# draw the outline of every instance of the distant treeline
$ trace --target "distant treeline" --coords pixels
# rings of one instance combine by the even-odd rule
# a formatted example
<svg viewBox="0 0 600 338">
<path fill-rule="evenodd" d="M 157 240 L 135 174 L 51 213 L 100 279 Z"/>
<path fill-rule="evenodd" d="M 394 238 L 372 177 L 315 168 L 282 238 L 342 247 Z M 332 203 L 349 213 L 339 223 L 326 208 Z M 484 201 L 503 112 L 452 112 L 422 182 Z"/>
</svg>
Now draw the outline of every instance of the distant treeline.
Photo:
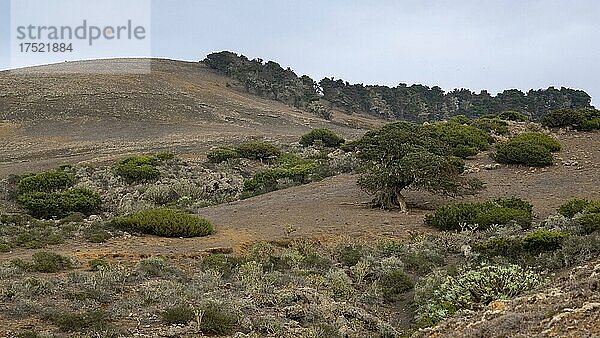
<svg viewBox="0 0 600 338">
<path fill-rule="evenodd" d="M 331 78 L 324 78 L 318 83 L 306 75 L 299 76 L 289 68 L 285 69 L 275 62 L 258 59 L 251 60 L 244 56 L 224 51 L 210 54 L 203 60 L 204 64 L 238 81 L 248 92 L 297 107 L 306 108 L 316 101 L 324 100 L 332 106 L 348 113 L 361 113 L 373 115 L 388 119 L 397 119 L 413 121 L 439 120 L 458 115 L 477 117 L 488 114 L 494 114 L 509 110 L 522 112 L 534 120 L 539 119 L 549 111 L 564 108 L 581 108 L 590 107 L 591 98 L 586 92 L 562 87 L 558 89 L 551 87 L 547 89 L 530 90 L 526 93 L 516 89 L 510 89 L 493 96 L 483 89 L 479 94 L 466 89 L 456 89 L 446 93 L 439 86 L 430 87 L 422 85 L 407 85 L 402 83 L 395 87 L 374 85 L 352 84 Z"/>
</svg>

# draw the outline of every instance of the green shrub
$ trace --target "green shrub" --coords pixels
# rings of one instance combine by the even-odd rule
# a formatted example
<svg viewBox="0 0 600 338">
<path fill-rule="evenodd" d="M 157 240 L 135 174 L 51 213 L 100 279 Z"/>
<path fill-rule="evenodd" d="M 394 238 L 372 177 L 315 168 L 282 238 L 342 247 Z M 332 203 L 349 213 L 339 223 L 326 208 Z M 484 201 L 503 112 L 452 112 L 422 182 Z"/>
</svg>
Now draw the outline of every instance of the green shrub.
<svg viewBox="0 0 600 338">
<path fill-rule="evenodd" d="M 552 230 L 537 230 L 525 236 L 523 240 L 523 245 L 524 249 L 531 253 L 538 253 L 546 251 L 551 251 L 555 250 L 560 249 L 562 241 L 570 235 L 564 232 Z"/>
<path fill-rule="evenodd" d="M 139 274 L 144 277 L 151 278 L 165 278 L 180 277 L 182 271 L 168 262 L 162 257 L 155 256 L 143 259 L 138 262 L 136 269 Z"/>
<path fill-rule="evenodd" d="M 422 280 L 417 287 L 415 297 L 419 302 L 418 316 L 421 325 L 428 326 L 434 325 L 443 319 L 452 315 L 462 309 L 478 309 L 497 299 L 507 299 L 518 295 L 523 292 L 530 290 L 540 285 L 542 281 L 537 272 L 515 265 L 500 266 L 483 264 L 472 269 L 467 268 L 460 271 L 454 276 L 448 276 L 441 278 L 435 276 Z"/>
<path fill-rule="evenodd" d="M 440 123 L 428 127 L 434 131 L 438 140 L 439 140 L 451 148 L 451 155 L 452 155 L 464 158 L 475 155 L 480 151 L 485 150 L 489 147 L 491 139 L 490 135 L 480 129 L 471 126 L 454 123 Z"/>
<path fill-rule="evenodd" d="M 305 134 L 301 137 L 300 144 L 304 146 L 309 146 L 314 145 L 317 140 L 321 142 L 324 146 L 329 147 L 336 148 L 343 144 L 345 141 L 344 139 L 336 134 L 332 131 L 324 128 L 314 129 L 310 133 Z"/>
<path fill-rule="evenodd" d="M 281 155 L 281 150 L 275 146 L 265 142 L 247 142 L 239 145 L 236 150 L 240 157 L 249 159 L 253 160 L 268 161 L 275 159 Z"/>
<path fill-rule="evenodd" d="M 482 117 L 474 121 L 471 125 L 476 128 L 489 133 L 494 132 L 497 134 L 502 135 L 508 134 L 509 131 L 507 122 L 502 120 L 498 118 L 486 118 Z"/>
<path fill-rule="evenodd" d="M 536 167 L 540 167 L 552 165 L 553 159 L 551 152 L 549 149 L 542 145 L 525 141 L 509 141 L 507 142 L 496 145 L 496 151 L 494 158 L 497 162 L 507 164 L 521 164 Z"/>
<path fill-rule="evenodd" d="M 551 152 L 556 152 L 561 150 L 561 144 L 554 138 L 550 136 L 543 133 L 535 132 L 527 132 L 518 135 L 512 139 L 512 141 L 519 142 L 525 142 L 532 143 L 544 146 L 546 148 Z"/>
<path fill-rule="evenodd" d="M 79 212 L 88 215 L 98 211 L 102 201 L 99 194 L 87 188 L 75 188 L 60 192 L 31 192 L 22 194 L 18 196 L 17 200 L 20 205 L 29 211 L 30 214 L 38 218 L 50 218 L 55 217 L 62 218 L 69 215 L 74 212 Z"/>
<path fill-rule="evenodd" d="M 174 306 L 176 307 L 171 307 L 165 310 L 160 314 L 163 321 L 165 323 L 168 325 L 181 324 L 187 324 L 195 319 L 195 314 L 193 310 L 189 307 L 185 306 Z"/>
<path fill-rule="evenodd" d="M 309 182 L 309 176 L 314 173 L 316 166 L 314 162 L 305 160 L 298 161 L 286 160 L 284 159 L 282 163 L 279 163 L 275 168 L 262 171 L 256 174 L 251 179 L 244 181 L 244 190 L 251 193 L 251 195 L 256 195 L 273 191 L 278 189 L 279 180 L 286 179 L 301 184 Z"/>
<path fill-rule="evenodd" d="M 207 155 L 207 159 L 212 163 L 221 163 L 229 160 L 230 159 L 238 158 L 239 156 L 238 152 L 234 149 L 230 148 L 216 148 L 218 149 L 211 150 Z"/>
<path fill-rule="evenodd" d="M 441 207 L 437 209 L 434 214 L 426 216 L 425 221 L 427 225 L 435 227 L 442 230 L 461 230 L 463 225 L 477 225 L 479 230 L 487 229 L 492 225 L 505 225 L 513 223 L 517 224 L 524 228 L 530 227 L 533 218 L 530 204 L 515 198 L 505 198 L 490 202 L 476 203 L 460 203 Z"/>
<path fill-rule="evenodd" d="M 118 163 L 114 168 L 115 173 L 129 183 L 154 181 L 160 177 L 160 171 L 156 166 L 159 161 L 156 157 L 150 156 L 134 156 L 125 159 Z"/>
<path fill-rule="evenodd" d="M 384 273 L 379 280 L 377 284 L 383 296 L 386 301 L 393 301 L 397 296 L 410 290 L 413 288 L 413 284 L 409 276 L 400 269 L 394 269 L 394 270 Z"/>
<path fill-rule="evenodd" d="M 106 270 L 110 268 L 110 263 L 105 260 L 101 258 L 95 258 L 97 259 L 92 259 L 88 264 L 90 268 L 90 270 L 95 271 Z"/>
<path fill-rule="evenodd" d="M 564 216 L 570 218 L 574 217 L 577 213 L 583 213 L 590 206 L 592 202 L 586 199 L 577 198 L 570 200 L 559 207 L 559 213 Z"/>
<path fill-rule="evenodd" d="M 344 265 L 350 267 L 356 265 L 360 260 L 363 256 L 363 248 L 359 245 L 352 244 L 343 246 L 338 249 L 337 259 Z"/>
<path fill-rule="evenodd" d="M 600 130 L 600 117 L 599 117 L 588 120 L 581 121 L 580 130 L 585 131 Z"/>
<path fill-rule="evenodd" d="M 595 232 L 600 230 L 600 213 L 587 213 L 589 214 L 584 214 L 582 217 L 577 220 L 577 222 L 582 229 L 582 231 L 586 234 L 591 234 Z"/>
<path fill-rule="evenodd" d="M 211 254 L 202 258 L 201 265 L 203 271 L 211 270 L 222 274 L 226 278 L 231 277 L 238 267 L 242 261 L 238 258 L 230 255 L 220 254 Z"/>
<path fill-rule="evenodd" d="M 202 319 L 200 325 L 201 331 L 206 334 L 223 335 L 228 335 L 232 333 L 238 321 L 238 316 L 224 306 L 214 303 L 210 303 L 202 308 Z"/>
<path fill-rule="evenodd" d="M 504 111 L 498 115 L 498 119 L 499 118 L 503 120 L 507 120 L 520 122 L 524 122 L 528 120 L 528 117 L 524 114 L 520 112 L 516 111 Z"/>
<path fill-rule="evenodd" d="M 166 161 L 171 160 L 175 158 L 175 154 L 171 152 L 161 152 L 154 154 L 154 156 L 158 161 Z"/>
<path fill-rule="evenodd" d="M 73 264 L 71 260 L 67 257 L 51 252 L 38 252 L 32 255 L 33 261 L 31 267 L 32 270 L 43 273 L 54 273 L 73 268 Z"/>
<path fill-rule="evenodd" d="M 543 118 L 542 122 L 545 126 L 552 127 L 574 127 L 575 129 L 587 131 L 600 129 L 600 111 L 593 108 L 583 108 L 578 110 L 568 109 L 561 109 L 549 112 Z"/>
<path fill-rule="evenodd" d="M 472 244 L 473 250 L 481 254 L 487 258 L 492 258 L 500 256 L 509 257 L 513 258 L 520 256 L 523 250 L 523 244 L 521 238 L 509 237 L 497 236 L 481 242 L 476 242 Z"/>
<path fill-rule="evenodd" d="M 126 231 L 133 231 L 151 235 L 166 237 L 197 237 L 210 235 L 213 231 L 213 227 L 211 223 L 206 220 L 179 210 L 164 208 L 158 208 L 154 209 L 150 209 L 124 216 L 115 218 L 113 222 L 115 226 Z"/>
<path fill-rule="evenodd" d="M 60 171 L 56 171 L 52 172 L 49 172 L 26 176 L 21 179 L 17 184 L 19 194 L 34 192 L 44 192 L 49 193 L 65 189 L 72 186 L 75 180 L 73 175 Z"/>
<path fill-rule="evenodd" d="M 88 329 L 93 329 L 98 330 L 106 328 L 110 321 L 109 315 L 103 310 L 91 310 L 77 313 L 56 313 L 50 316 L 50 321 L 57 326 L 61 331 L 66 332 L 80 331 Z"/>
<path fill-rule="evenodd" d="M 533 205 L 529 202 L 523 200 L 517 197 L 503 197 L 495 200 L 494 202 L 499 205 L 506 208 L 522 210 L 529 212 L 527 213 L 532 213 L 533 211 Z"/>
<path fill-rule="evenodd" d="M 468 117 L 464 115 L 455 115 L 448 120 L 448 122 L 453 123 L 468 125 L 472 123 L 472 120 Z"/>
<path fill-rule="evenodd" d="M 542 120 L 542 124 L 549 127 L 577 126 L 583 120 L 583 116 L 578 110 L 568 109 L 559 109 L 547 113 Z"/>
</svg>

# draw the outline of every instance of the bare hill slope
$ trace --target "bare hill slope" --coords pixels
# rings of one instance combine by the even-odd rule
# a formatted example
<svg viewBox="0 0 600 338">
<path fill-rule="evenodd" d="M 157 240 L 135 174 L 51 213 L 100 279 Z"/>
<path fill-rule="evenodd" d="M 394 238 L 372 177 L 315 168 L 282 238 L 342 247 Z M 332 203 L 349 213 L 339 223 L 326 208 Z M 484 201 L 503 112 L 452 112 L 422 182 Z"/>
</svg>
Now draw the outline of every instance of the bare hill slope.
<svg viewBox="0 0 600 338">
<path fill-rule="evenodd" d="M 334 123 L 319 118 L 309 113 L 279 103 L 236 91 L 228 86 L 229 79 L 215 73 L 199 63 L 166 60 L 130 59 L 114 59 L 64 63 L 30 68 L 25 71 L 0 71 L 0 176 L 74 161 L 108 157 L 117 154 L 162 149 L 168 149 L 184 153 L 191 150 L 203 152 L 213 144 L 238 141 L 253 137 L 265 137 L 269 139 L 293 140 L 310 128 L 325 125 L 348 136 L 362 133 L 361 128 L 378 122 L 364 117 L 350 117 L 343 114 L 335 114 Z M 131 70 L 142 69 L 149 61 L 153 70 L 149 73 L 132 74 Z M 124 68 L 131 73 L 120 73 Z M 26 164 L 35 159 L 35 165 Z"/>
</svg>

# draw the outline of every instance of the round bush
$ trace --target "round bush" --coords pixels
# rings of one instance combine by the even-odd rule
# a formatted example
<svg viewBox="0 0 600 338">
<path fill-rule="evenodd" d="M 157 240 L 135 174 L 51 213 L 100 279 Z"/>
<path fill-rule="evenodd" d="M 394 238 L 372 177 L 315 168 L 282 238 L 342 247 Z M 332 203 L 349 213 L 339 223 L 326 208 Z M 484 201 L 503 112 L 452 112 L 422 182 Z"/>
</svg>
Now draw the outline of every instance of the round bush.
<svg viewBox="0 0 600 338">
<path fill-rule="evenodd" d="M 592 202 L 586 199 L 577 198 L 570 200 L 559 207 L 559 213 L 564 216 L 570 218 L 574 217 L 577 213 L 582 213 L 590 206 Z"/>
<path fill-rule="evenodd" d="M 556 152 L 561 150 L 561 144 L 554 138 L 550 136 L 543 133 L 535 132 L 526 132 L 528 133 L 523 133 L 519 135 L 512 139 L 512 141 L 519 142 L 526 142 L 533 143 L 544 146 L 551 152 Z"/>
<path fill-rule="evenodd" d="M 496 153 L 494 157 L 497 162 L 507 164 L 521 164 L 536 167 L 540 167 L 552 165 L 553 159 L 551 152 L 549 149 L 542 145 L 525 141 L 508 141 L 508 142 L 496 145 Z"/>
<path fill-rule="evenodd" d="M 564 232 L 552 230 L 538 230 L 525 236 L 523 240 L 523 245 L 524 249 L 531 253 L 538 253 L 546 251 L 551 251 L 559 249 L 563 240 L 569 236 L 569 234 Z"/>
<path fill-rule="evenodd" d="M 550 111 L 543 117 L 542 124 L 549 127 L 556 127 L 575 126 L 579 125 L 583 118 L 582 114 L 578 110 L 568 109 L 560 109 L 558 110 Z"/>
<path fill-rule="evenodd" d="M 79 212 L 88 215 L 97 211 L 102 201 L 99 194 L 89 189 L 84 188 L 68 189 L 63 192 L 32 192 L 19 195 L 17 199 L 19 204 L 30 212 L 34 217 L 41 218 L 50 218 L 54 217 L 63 218 L 75 212 Z"/>
<path fill-rule="evenodd" d="M 230 159 L 238 158 L 239 156 L 238 152 L 234 149 L 228 148 L 220 148 L 210 151 L 207 155 L 207 159 L 212 163 L 221 163 L 229 160 Z"/>
<path fill-rule="evenodd" d="M 328 129 L 320 128 L 322 129 L 315 129 L 301 137 L 300 144 L 304 146 L 310 146 L 315 144 L 315 141 L 320 141 L 327 147 L 331 147 L 336 148 L 343 144 L 345 141 L 344 139 L 336 134 L 332 131 Z"/>
<path fill-rule="evenodd" d="M 586 214 L 577 220 L 577 222 L 580 226 L 582 229 L 583 233 L 587 234 L 591 234 L 597 231 L 600 231 L 600 213 L 589 213 L 591 214 Z"/>
<path fill-rule="evenodd" d="M 253 160 L 260 160 L 260 161 L 273 159 L 279 157 L 281 154 L 281 150 L 273 145 L 265 142 L 248 142 L 239 145 L 236 150 L 240 157 L 241 157 Z"/>
<path fill-rule="evenodd" d="M 19 181 L 17 185 L 18 191 L 19 193 L 38 192 L 53 192 L 59 190 L 65 189 L 73 185 L 74 181 L 74 176 L 62 171 L 56 171 L 54 172 L 49 172 L 26 176 Z"/>
<path fill-rule="evenodd" d="M 129 183 L 151 181 L 158 179 L 160 175 L 160 172 L 156 166 L 158 162 L 157 158 L 150 156 L 133 156 L 135 157 L 130 157 L 123 160 L 116 165 L 114 169 L 116 174 Z"/>
<path fill-rule="evenodd" d="M 124 230 L 165 237 L 199 237 L 209 235 L 213 233 L 213 227 L 211 223 L 206 220 L 179 210 L 164 208 L 159 208 L 155 209 L 150 209 L 124 216 L 116 218 L 113 222 L 116 226 Z"/>
</svg>

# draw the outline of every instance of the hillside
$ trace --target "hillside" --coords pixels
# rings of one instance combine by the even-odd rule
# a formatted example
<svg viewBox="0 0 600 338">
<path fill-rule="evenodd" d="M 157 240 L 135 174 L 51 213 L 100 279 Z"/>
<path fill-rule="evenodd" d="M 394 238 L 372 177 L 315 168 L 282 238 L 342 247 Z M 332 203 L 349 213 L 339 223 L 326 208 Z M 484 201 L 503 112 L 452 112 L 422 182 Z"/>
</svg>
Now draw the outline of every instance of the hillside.
<svg viewBox="0 0 600 338">
<path fill-rule="evenodd" d="M 125 66 L 130 71 L 143 67 L 148 60 L 136 59 L 115 59 L 66 63 L 30 68 L 23 72 L 0 71 L 0 176 L 83 160 L 110 158 L 114 155 L 153 150 L 172 150 L 178 153 L 205 152 L 214 144 L 240 141 L 254 137 L 284 140 L 295 140 L 301 134 L 316 126 L 327 126 L 347 136 L 360 135 L 362 128 L 378 124 L 375 120 L 358 116 L 352 117 L 337 113 L 333 123 L 299 109 L 232 89 L 227 85 L 231 80 L 198 63 L 167 60 L 151 60 L 151 74 L 116 73 Z M 76 69 L 80 74 L 65 73 Z"/>
<path fill-rule="evenodd" d="M 23 72 L 0 72 L 0 337 L 392 337 L 485 337 L 528 336 L 595 337 L 598 333 L 598 288 L 600 224 L 600 137 L 600 111 L 592 109 L 556 111 L 551 126 L 529 121 L 522 114 L 426 123 L 391 122 L 355 108 L 353 95 L 337 103 L 318 98 L 333 114 L 328 120 L 301 103 L 305 93 L 294 90 L 313 81 L 287 70 L 284 83 L 257 77 L 246 83 L 200 63 L 165 60 L 120 59 L 64 63 L 27 69 Z M 383 189 L 373 192 L 360 183 L 372 168 L 388 166 L 394 170 L 370 179 L 377 183 L 400 178 L 402 188 L 389 184 L 409 209 L 377 207 L 370 203 Z M 464 179 L 481 184 L 478 195 L 460 196 L 442 188 Z M 524 153 L 521 162 L 501 162 L 498 152 L 521 136 L 514 153 Z M 364 98 L 363 86 L 337 83 L 341 93 L 355 93 Z M 141 70 L 150 61 L 152 72 L 135 74 L 118 70 Z M 528 161 L 538 156 L 549 161 L 538 167 Z M 413 184 L 422 172 L 429 173 L 420 186 Z M 274 63 L 260 65 L 280 71 Z M 401 87 L 378 90 L 395 92 Z"/>
</svg>

